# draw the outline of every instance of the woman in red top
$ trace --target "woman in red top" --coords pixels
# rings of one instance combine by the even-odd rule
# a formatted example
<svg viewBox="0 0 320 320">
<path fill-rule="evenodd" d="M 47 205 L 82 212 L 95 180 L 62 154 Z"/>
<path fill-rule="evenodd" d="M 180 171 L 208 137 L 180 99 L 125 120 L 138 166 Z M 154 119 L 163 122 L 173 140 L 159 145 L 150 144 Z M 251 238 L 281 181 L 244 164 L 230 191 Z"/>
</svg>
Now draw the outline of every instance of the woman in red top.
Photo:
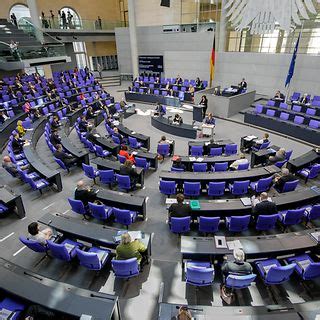
<svg viewBox="0 0 320 320">
<path fill-rule="evenodd" d="M 123 156 L 127 159 L 125 160 L 129 160 L 133 163 L 135 163 L 135 161 L 134 156 L 129 154 L 128 149 L 129 148 L 125 145 L 122 145 L 121 148 L 120 152 L 119 150 L 119 155 Z"/>
</svg>

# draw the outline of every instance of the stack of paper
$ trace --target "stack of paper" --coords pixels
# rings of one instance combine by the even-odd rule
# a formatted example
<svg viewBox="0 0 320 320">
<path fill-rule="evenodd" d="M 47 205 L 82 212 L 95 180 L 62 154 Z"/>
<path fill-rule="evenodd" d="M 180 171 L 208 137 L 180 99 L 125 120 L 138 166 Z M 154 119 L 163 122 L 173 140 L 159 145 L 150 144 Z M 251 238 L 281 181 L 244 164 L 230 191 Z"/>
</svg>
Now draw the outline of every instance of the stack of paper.
<svg viewBox="0 0 320 320">
<path fill-rule="evenodd" d="M 227 245 L 229 250 L 233 250 L 237 248 L 243 248 L 242 244 L 241 244 L 240 240 L 236 240 L 232 241 L 227 241 Z"/>
</svg>

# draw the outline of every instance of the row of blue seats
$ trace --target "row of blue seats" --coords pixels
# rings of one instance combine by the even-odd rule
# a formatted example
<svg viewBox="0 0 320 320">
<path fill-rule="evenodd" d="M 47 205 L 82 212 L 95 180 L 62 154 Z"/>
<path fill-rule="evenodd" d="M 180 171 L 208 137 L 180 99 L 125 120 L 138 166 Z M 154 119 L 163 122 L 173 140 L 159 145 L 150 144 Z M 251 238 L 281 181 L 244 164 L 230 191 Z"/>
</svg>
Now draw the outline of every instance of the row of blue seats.
<svg viewBox="0 0 320 320">
<path fill-rule="evenodd" d="M 224 195 L 226 190 L 230 191 L 233 195 L 238 196 L 246 195 L 249 191 L 249 187 L 254 192 L 259 193 L 268 191 L 272 185 L 272 177 L 260 179 L 256 182 L 250 182 L 250 180 L 240 181 L 235 181 L 226 186 L 226 182 L 208 182 L 206 193 L 207 191 L 208 196 L 215 197 L 219 197 Z M 183 182 L 183 192 L 185 196 L 194 197 L 200 196 L 202 190 L 200 182 Z M 161 193 L 168 196 L 177 194 L 177 183 L 173 181 L 160 180 L 159 189 Z M 284 192 L 290 192 L 295 190 L 299 182 L 298 178 L 297 180 L 286 182 L 284 185 L 282 190 L 276 190 L 281 193 Z"/>
<path fill-rule="evenodd" d="M 315 261 L 310 254 L 303 253 L 299 255 L 284 259 L 283 262 L 275 258 L 254 261 L 254 266 L 262 279 L 266 285 L 279 285 L 288 281 L 294 272 L 303 280 L 312 280 L 318 278 L 320 275 L 320 262 Z M 213 285 L 215 274 L 214 268 L 210 262 L 191 261 L 186 261 L 186 271 L 185 275 L 186 283 L 197 287 Z M 225 283 L 226 287 L 233 289 L 244 289 L 250 286 L 256 279 L 256 274 L 252 273 L 247 275 L 235 274 L 231 273 L 227 275 Z"/>
<path fill-rule="evenodd" d="M 299 224 L 304 220 L 308 222 L 315 220 L 320 219 L 320 204 L 311 207 L 288 210 L 270 215 L 260 215 L 256 217 L 255 229 L 259 231 L 268 231 L 274 229 L 278 222 L 282 224 L 284 228 L 290 226 Z M 248 230 L 250 222 L 252 221 L 252 217 L 248 214 L 243 216 L 235 216 L 225 217 L 225 223 L 228 230 L 232 232 L 242 232 Z M 211 217 L 202 216 L 198 217 L 199 231 L 205 233 L 214 233 L 218 231 L 221 218 L 219 217 Z M 170 221 L 170 230 L 174 233 L 181 234 L 190 231 L 191 217 L 186 217 L 180 218 L 172 217 Z"/>
<path fill-rule="evenodd" d="M 22 243 L 35 252 L 50 254 L 52 256 L 57 259 L 67 262 L 72 261 L 77 258 L 81 266 L 82 266 L 90 270 L 94 270 L 99 271 L 111 260 L 111 264 L 116 277 L 119 278 L 130 278 L 139 274 L 140 268 L 136 257 L 126 260 L 116 260 L 111 258 L 112 254 L 110 250 L 92 246 L 93 247 L 88 247 L 81 243 L 68 239 L 63 240 L 61 243 L 57 243 L 48 239 L 45 246 L 34 240 L 21 236 L 19 238 Z"/>
</svg>

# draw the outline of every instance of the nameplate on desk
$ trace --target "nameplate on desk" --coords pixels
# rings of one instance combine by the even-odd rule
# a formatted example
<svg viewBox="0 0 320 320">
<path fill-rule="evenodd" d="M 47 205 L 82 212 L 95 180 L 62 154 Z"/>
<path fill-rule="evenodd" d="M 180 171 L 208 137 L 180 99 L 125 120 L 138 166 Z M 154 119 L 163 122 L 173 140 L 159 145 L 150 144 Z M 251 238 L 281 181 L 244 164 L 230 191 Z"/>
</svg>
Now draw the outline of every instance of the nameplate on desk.
<svg viewBox="0 0 320 320">
<path fill-rule="evenodd" d="M 227 248 L 227 244 L 226 239 L 224 236 L 216 236 L 214 237 L 215 241 L 215 244 L 216 248 Z"/>
</svg>

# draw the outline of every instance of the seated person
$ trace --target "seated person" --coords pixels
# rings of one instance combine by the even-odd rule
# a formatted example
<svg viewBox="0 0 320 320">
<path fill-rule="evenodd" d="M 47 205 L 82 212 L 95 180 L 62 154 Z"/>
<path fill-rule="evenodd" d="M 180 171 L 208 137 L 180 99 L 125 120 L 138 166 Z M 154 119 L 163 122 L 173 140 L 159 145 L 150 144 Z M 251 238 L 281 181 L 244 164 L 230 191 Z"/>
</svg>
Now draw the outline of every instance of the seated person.
<svg viewBox="0 0 320 320">
<path fill-rule="evenodd" d="M 188 92 L 191 93 L 192 97 L 194 95 L 195 89 L 191 84 L 190 84 L 188 88 Z"/>
<path fill-rule="evenodd" d="M 198 87 L 202 86 L 201 85 L 201 81 L 199 77 L 197 77 L 195 82 L 195 86 Z"/>
<path fill-rule="evenodd" d="M 44 230 L 40 231 L 39 226 L 40 225 L 36 222 L 33 222 L 28 225 L 28 231 L 30 235 L 31 236 L 28 236 L 29 239 L 34 240 L 38 242 L 42 245 L 44 246 L 46 245 L 46 241 L 52 238 L 53 234 L 52 229 L 50 228 L 42 229 Z"/>
<path fill-rule="evenodd" d="M 3 124 L 8 118 L 9 120 L 9 118 L 4 111 L 0 111 L 0 124 Z"/>
<path fill-rule="evenodd" d="M 259 147 L 264 143 L 270 142 L 269 141 L 269 134 L 267 133 L 265 133 L 262 139 L 256 140 L 254 142 L 254 146 L 258 148 Z"/>
<path fill-rule="evenodd" d="M 180 125 L 183 123 L 183 120 L 181 116 L 177 113 L 177 115 L 176 113 L 173 120 L 173 124 Z"/>
<path fill-rule="evenodd" d="M 143 259 L 143 255 L 142 254 L 146 252 L 147 248 L 145 247 L 143 243 L 136 239 L 137 240 L 132 240 L 130 235 L 128 234 L 130 233 L 123 233 L 121 237 L 121 241 L 119 245 L 116 248 L 116 260 L 125 260 L 133 258 L 137 258 L 138 264 L 142 264 L 141 263 Z"/>
<path fill-rule="evenodd" d="M 137 170 L 133 167 L 133 162 L 129 160 L 127 160 L 120 166 L 120 170 L 119 174 L 121 175 L 125 175 L 130 177 L 131 186 L 134 188 L 135 188 L 137 182 L 138 176 Z"/>
<path fill-rule="evenodd" d="M 18 175 L 17 165 L 11 161 L 10 157 L 8 156 L 4 156 L 3 158 L 2 167 L 13 176 L 15 177 L 19 176 Z M 28 169 L 29 167 L 29 165 L 24 165 L 26 166 L 20 166 L 20 169 L 23 170 L 23 171 Z"/>
<path fill-rule="evenodd" d="M 89 120 L 94 119 L 96 115 L 94 111 L 93 110 L 92 106 L 90 106 L 87 108 L 86 119 Z"/>
<path fill-rule="evenodd" d="M 297 179 L 293 174 L 291 174 L 287 168 L 282 168 L 281 171 L 281 175 L 277 174 L 275 175 L 274 182 L 274 188 L 275 186 L 278 190 L 282 191 L 285 183 L 288 182 L 293 181 Z"/>
<path fill-rule="evenodd" d="M 109 116 L 110 115 L 115 115 L 117 112 L 117 108 L 116 110 L 115 104 L 110 104 L 112 105 L 108 105 L 106 109 Z"/>
<path fill-rule="evenodd" d="M 171 86 L 169 81 L 168 83 L 167 81 L 165 88 L 166 91 L 167 89 L 167 93 L 169 91 Z"/>
<path fill-rule="evenodd" d="M 167 96 L 173 97 L 174 96 L 174 92 L 172 88 L 168 90 L 170 91 L 167 92 Z"/>
<path fill-rule="evenodd" d="M 159 103 L 158 102 L 155 109 L 155 113 L 154 115 L 162 116 L 166 114 L 166 110 L 164 106 Z"/>
<path fill-rule="evenodd" d="M 245 255 L 242 249 L 237 248 L 233 250 L 233 253 L 234 261 L 227 261 L 227 256 L 224 256 L 224 262 L 221 268 L 224 278 L 224 282 L 229 274 L 244 275 L 248 275 L 252 273 L 252 267 L 249 262 L 245 262 Z M 223 295 L 228 296 L 232 294 L 223 284 L 222 291 Z"/>
<path fill-rule="evenodd" d="M 185 217 L 191 216 L 192 212 L 191 208 L 189 204 L 184 204 L 184 195 L 180 193 L 178 193 L 176 197 L 177 201 L 177 203 L 173 203 L 169 208 L 168 215 L 168 220 L 170 224 L 170 222 L 172 217 L 182 218 Z"/>
<path fill-rule="evenodd" d="M 12 142 L 12 147 L 13 151 L 15 154 L 19 154 L 19 153 L 23 152 L 23 146 L 26 141 L 20 138 L 19 134 L 17 134 L 19 133 L 15 134 L 13 139 Z"/>
<path fill-rule="evenodd" d="M 122 100 L 120 102 L 120 106 L 122 110 L 127 109 L 129 106 L 123 97 Z"/>
<path fill-rule="evenodd" d="M 249 163 L 248 158 L 247 160 L 245 156 L 242 152 L 240 155 L 240 159 L 239 159 L 235 161 L 230 165 L 230 169 L 234 170 L 238 170 L 239 165 L 242 164 L 247 164 Z"/>
<path fill-rule="evenodd" d="M 54 132 L 53 130 L 50 137 L 50 141 L 53 145 L 55 147 L 59 144 L 61 144 L 61 137 L 59 135 L 58 131 L 54 130 Z"/>
<path fill-rule="evenodd" d="M 22 137 L 26 134 L 26 130 L 23 126 L 23 124 L 21 120 L 18 120 L 17 123 L 16 131 L 17 131 L 20 137 Z"/>
<path fill-rule="evenodd" d="M 55 116 L 54 114 L 53 119 L 51 123 L 51 129 L 55 129 L 54 130 L 58 129 L 61 125 L 61 123 L 58 116 L 56 114 Z"/>
<path fill-rule="evenodd" d="M 286 152 L 284 148 L 280 148 L 276 153 L 274 156 L 271 156 L 267 159 L 269 160 L 269 164 L 275 164 L 275 163 L 280 161 L 284 161 L 286 157 Z"/>
<path fill-rule="evenodd" d="M 70 154 L 66 153 L 63 149 L 61 144 L 57 144 L 56 147 L 56 151 L 53 153 L 55 158 L 56 158 L 62 161 L 66 166 L 67 167 L 69 167 L 75 164 L 75 163 L 79 160 Z"/>
<path fill-rule="evenodd" d="M 281 90 L 277 90 L 277 91 L 273 99 L 274 100 L 280 101 L 281 102 L 285 102 L 285 98 L 284 94 L 279 91 Z"/>
<path fill-rule="evenodd" d="M 310 96 L 309 98 L 307 93 L 305 93 L 299 100 L 300 103 L 303 104 L 308 104 L 310 101 Z"/>
<path fill-rule="evenodd" d="M 113 136 L 115 136 L 119 138 L 121 144 L 126 142 L 126 141 L 123 136 L 119 133 L 119 131 L 117 127 L 114 127 L 113 130 L 114 131 Z"/>
<path fill-rule="evenodd" d="M 86 119 L 86 118 L 83 114 L 81 117 L 78 125 L 80 132 L 87 132 L 87 127 L 90 125 Z"/>
<path fill-rule="evenodd" d="M 185 166 L 181 161 L 181 157 L 177 156 L 178 157 L 173 157 L 173 159 L 172 168 L 181 169 L 183 169 L 185 172 L 186 167 Z"/>
<path fill-rule="evenodd" d="M 208 113 L 207 117 L 205 117 L 204 122 L 204 124 L 209 125 L 215 125 L 215 120 L 212 113 Z"/>
<path fill-rule="evenodd" d="M 106 124 L 110 126 L 112 128 L 114 127 L 114 123 L 113 125 L 114 120 L 112 115 L 110 114 L 108 114 L 106 121 L 105 119 Z"/>
<path fill-rule="evenodd" d="M 179 85 L 182 84 L 183 81 L 181 77 L 179 76 L 181 75 L 177 75 L 177 77 L 175 81 L 175 85 Z"/>
<path fill-rule="evenodd" d="M 34 122 L 39 119 L 41 118 L 41 113 L 40 115 L 39 109 L 35 109 L 35 111 L 33 113 L 33 122 Z"/>
<path fill-rule="evenodd" d="M 90 126 L 87 129 L 87 134 L 86 132 L 85 138 L 90 141 L 93 142 L 97 139 L 96 138 L 100 137 L 101 136 L 97 133 L 96 129 Z"/>
<path fill-rule="evenodd" d="M 85 206 L 89 205 L 88 204 L 88 202 L 94 202 L 96 199 L 96 192 L 90 187 L 85 184 L 83 180 L 79 180 L 81 181 L 78 181 L 77 186 L 75 190 L 74 199 L 82 201 Z"/>
<path fill-rule="evenodd" d="M 179 309 L 177 317 L 176 317 L 173 319 L 180 320 L 191 320 L 195 318 L 192 318 L 192 315 L 190 311 L 187 307 L 181 306 Z"/>
<path fill-rule="evenodd" d="M 268 193 L 266 192 L 262 192 L 259 197 L 259 198 L 254 200 L 253 202 L 253 206 L 252 211 L 254 216 L 257 217 L 260 215 L 272 215 L 277 213 L 278 211 L 275 203 L 271 201 L 273 200 L 272 199 L 268 197 Z"/>
<path fill-rule="evenodd" d="M 25 313 L 25 320 L 56 320 L 59 318 L 54 312 L 49 309 L 39 305 L 30 305 Z"/>
<path fill-rule="evenodd" d="M 123 156 L 127 159 L 126 160 L 132 161 L 130 162 L 135 163 L 135 160 L 133 155 L 128 153 L 128 147 L 125 145 L 121 145 L 121 150 L 119 151 L 119 155 L 122 156 Z"/>
</svg>

